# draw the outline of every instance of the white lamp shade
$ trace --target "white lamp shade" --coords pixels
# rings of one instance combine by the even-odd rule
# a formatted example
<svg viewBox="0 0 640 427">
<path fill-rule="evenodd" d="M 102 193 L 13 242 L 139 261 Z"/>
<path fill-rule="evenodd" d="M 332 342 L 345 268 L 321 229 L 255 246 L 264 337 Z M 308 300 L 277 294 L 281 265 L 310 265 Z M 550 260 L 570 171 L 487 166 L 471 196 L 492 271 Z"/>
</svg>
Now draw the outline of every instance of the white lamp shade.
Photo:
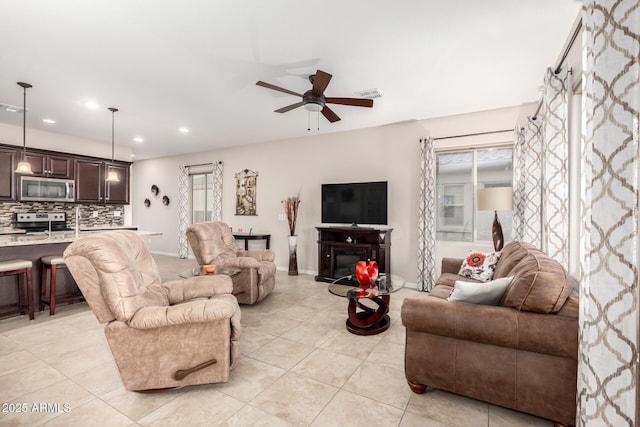
<svg viewBox="0 0 640 427">
<path fill-rule="evenodd" d="M 477 211 L 508 211 L 513 209 L 513 192 L 512 187 L 490 187 L 490 188 L 477 189 Z"/>
<path fill-rule="evenodd" d="M 108 173 L 106 180 L 108 182 L 118 182 L 120 181 L 117 173 L 115 170 L 110 170 Z"/>
<path fill-rule="evenodd" d="M 30 163 L 26 161 L 20 161 L 17 165 L 16 170 L 15 168 L 15 173 L 22 174 L 33 174 Z"/>
</svg>

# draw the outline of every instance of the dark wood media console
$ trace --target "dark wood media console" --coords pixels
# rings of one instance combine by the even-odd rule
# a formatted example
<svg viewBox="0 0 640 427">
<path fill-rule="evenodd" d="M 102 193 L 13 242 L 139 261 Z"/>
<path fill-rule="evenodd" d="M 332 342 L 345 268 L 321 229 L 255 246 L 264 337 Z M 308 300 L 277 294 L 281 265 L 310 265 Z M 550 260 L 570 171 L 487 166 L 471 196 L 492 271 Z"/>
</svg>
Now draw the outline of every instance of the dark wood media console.
<svg viewBox="0 0 640 427">
<path fill-rule="evenodd" d="M 318 231 L 318 275 L 314 277 L 316 281 L 330 282 L 345 276 L 352 275 L 355 284 L 355 264 L 361 260 L 368 260 L 377 261 L 379 268 L 379 272 L 390 276 L 390 249 L 391 243 L 390 236 L 393 228 L 345 227 L 315 227 Z"/>
</svg>

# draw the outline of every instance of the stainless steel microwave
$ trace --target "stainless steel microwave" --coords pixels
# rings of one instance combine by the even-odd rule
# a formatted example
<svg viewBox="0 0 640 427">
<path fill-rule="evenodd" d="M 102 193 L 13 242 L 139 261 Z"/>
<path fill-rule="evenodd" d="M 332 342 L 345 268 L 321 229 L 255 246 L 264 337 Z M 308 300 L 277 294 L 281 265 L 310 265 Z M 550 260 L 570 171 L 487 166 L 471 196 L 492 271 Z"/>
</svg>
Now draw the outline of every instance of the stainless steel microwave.
<svg viewBox="0 0 640 427">
<path fill-rule="evenodd" d="M 75 202 L 75 191 L 74 180 L 26 176 L 24 175 L 20 177 L 20 195 L 19 199 L 22 201 L 44 201 Z"/>
</svg>

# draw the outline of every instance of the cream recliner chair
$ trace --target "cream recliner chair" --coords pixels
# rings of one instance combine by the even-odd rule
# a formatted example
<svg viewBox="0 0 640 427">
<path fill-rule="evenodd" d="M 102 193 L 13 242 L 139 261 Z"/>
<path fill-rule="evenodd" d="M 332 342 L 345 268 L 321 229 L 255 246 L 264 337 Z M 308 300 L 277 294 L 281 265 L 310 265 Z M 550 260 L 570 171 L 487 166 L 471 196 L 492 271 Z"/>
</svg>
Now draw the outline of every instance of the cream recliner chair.
<svg viewBox="0 0 640 427">
<path fill-rule="evenodd" d="M 113 231 L 83 237 L 70 244 L 64 252 L 64 260 L 89 305 L 100 323 L 106 323 L 105 334 L 126 388 L 130 390 L 145 391 L 227 381 L 230 370 L 236 366 L 239 357 L 240 311 L 236 298 L 231 294 L 232 284 L 228 276 L 201 276 L 162 283 L 157 266 L 142 238 L 132 231 Z"/>
<path fill-rule="evenodd" d="M 275 253 L 270 250 L 246 250 L 239 249 L 227 223 L 214 221 L 197 223 L 187 226 L 186 235 L 197 262 L 201 265 L 214 264 L 221 267 L 232 267 L 241 269 L 241 273 L 233 277 L 233 293 L 241 304 L 251 304 L 261 300 L 275 288 L 275 277 L 276 267 L 274 263 Z"/>
</svg>

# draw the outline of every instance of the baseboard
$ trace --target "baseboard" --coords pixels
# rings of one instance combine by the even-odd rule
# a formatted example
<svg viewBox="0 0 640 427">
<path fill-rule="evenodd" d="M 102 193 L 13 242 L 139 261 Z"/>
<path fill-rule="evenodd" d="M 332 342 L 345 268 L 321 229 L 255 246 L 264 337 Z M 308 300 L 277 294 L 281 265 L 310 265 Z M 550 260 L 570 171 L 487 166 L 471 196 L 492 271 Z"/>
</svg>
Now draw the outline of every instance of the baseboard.
<svg viewBox="0 0 640 427">
<path fill-rule="evenodd" d="M 170 256 L 174 257 L 179 258 L 179 257 L 178 253 L 162 251 L 152 250 L 150 250 L 151 254 L 155 254 L 159 255 Z M 193 259 L 194 257 L 192 256 L 187 257 Z"/>
<path fill-rule="evenodd" d="M 299 274 L 312 275 L 317 275 L 317 271 L 311 270 L 300 270 L 299 268 L 298 272 Z M 288 267 L 284 267 L 276 266 L 276 270 L 279 271 L 289 272 L 288 271 Z"/>
</svg>

